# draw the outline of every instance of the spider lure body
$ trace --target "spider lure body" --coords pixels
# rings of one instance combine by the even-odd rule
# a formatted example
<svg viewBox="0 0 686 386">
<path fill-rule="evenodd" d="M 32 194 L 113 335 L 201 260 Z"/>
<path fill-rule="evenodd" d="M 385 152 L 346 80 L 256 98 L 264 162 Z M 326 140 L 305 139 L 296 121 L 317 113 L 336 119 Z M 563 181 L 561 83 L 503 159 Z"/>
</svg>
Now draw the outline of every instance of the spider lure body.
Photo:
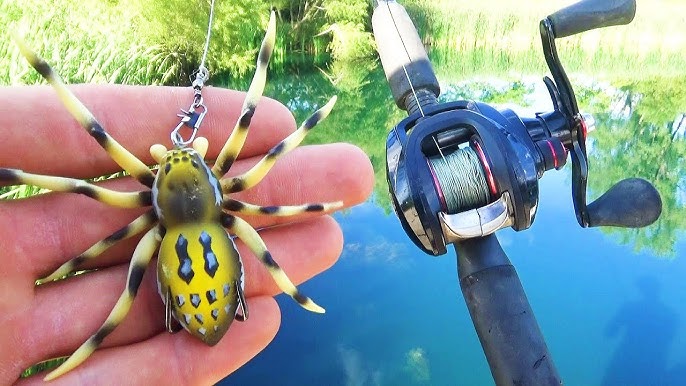
<svg viewBox="0 0 686 386">
<path fill-rule="evenodd" d="M 292 206 L 261 206 L 231 199 L 228 194 L 246 190 L 259 183 L 280 157 L 299 145 L 309 130 L 328 115 L 335 103 L 335 97 L 309 117 L 298 129 L 271 149 L 259 162 L 246 172 L 234 177 L 224 177 L 236 159 L 246 139 L 250 122 L 266 82 L 266 70 L 275 41 L 275 16 L 273 11 L 259 52 L 256 70 L 244 102 L 241 115 L 213 165 L 209 167 L 204 160 L 208 146 L 207 139 L 197 137 L 190 148 L 180 144 L 169 150 L 159 144 L 151 146 L 150 153 L 159 166 L 157 174 L 112 138 L 44 60 L 39 57 L 19 38 L 15 38 L 21 52 L 32 66 L 52 85 L 67 110 L 117 163 L 134 178 L 151 189 L 137 192 L 121 192 L 107 189 L 78 179 L 32 174 L 16 169 L 0 168 L 0 183 L 28 184 L 56 191 L 82 194 L 109 205 L 126 208 L 152 206 L 149 210 L 125 226 L 65 263 L 39 282 L 43 283 L 58 279 L 77 270 L 119 241 L 146 232 L 132 254 L 125 288 L 103 325 L 59 367 L 46 376 L 44 380 L 51 380 L 75 368 L 88 358 L 108 334 L 120 324 L 128 312 L 139 288 L 144 272 L 154 253 L 159 247 L 157 271 L 158 290 L 166 309 L 165 322 L 169 332 L 182 328 L 209 345 L 215 345 L 227 331 L 234 319 L 242 321 L 248 318 L 248 309 L 244 293 L 243 264 L 228 230 L 241 240 L 265 266 L 281 290 L 289 295 L 305 309 L 320 313 L 325 311 L 298 290 L 275 261 L 257 231 L 237 214 L 288 216 L 311 212 L 326 212 L 342 207 L 342 202 L 316 203 Z"/>
</svg>

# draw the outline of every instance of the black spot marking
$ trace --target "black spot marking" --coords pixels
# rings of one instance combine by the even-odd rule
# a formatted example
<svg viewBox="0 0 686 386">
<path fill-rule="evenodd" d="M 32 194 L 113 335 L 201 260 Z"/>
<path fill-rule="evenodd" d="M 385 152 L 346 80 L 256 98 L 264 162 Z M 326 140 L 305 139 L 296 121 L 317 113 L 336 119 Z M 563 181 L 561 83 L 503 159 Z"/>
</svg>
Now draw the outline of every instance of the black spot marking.
<svg viewBox="0 0 686 386">
<path fill-rule="evenodd" d="M 223 214 L 221 218 L 221 222 L 223 227 L 228 228 L 232 228 L 235 224 L 235 217 L 227 214 Z"/>
<path fill-rule="evenodd" d="M 0 168 L 0 181 L 14 183 L 12 184 L 16 184 L 20 183 L 17 173 L 15 170 L 3 168 Z"/>
<path fill-rule="evenodd" d="M 304 305 L 309 302 L 309 298 L 308 298 L 300 293 L 298 291 L 293 297 L 299 304 Z"/>
<path fill-rule="evenodd" d="M 211 313 L 212 318 L 216 321 L 218 318 L 219 314 L 219 310 L 215 308 L 215 309 L 212 310 Z M 215 328 L 217 327 L 215 324 Z"/>
<path fill-rule="evenodd" d="M 109 141 L 109 137 L 107 133 L 97 121 L 92 120 L 89 124 L 90 128 L 89 133 L 103 148 L 107 148 L 107 145 Z"/>
<path fill-rule="evenodd" d="M 212 250 L 211 245 L 212 240 L 210 235 L 204 231 L 200 235 L 199 241 L 203 248 L 203 255 L 205 263 L 204 268 L 206 272 L 210 277 L 214 277 L 217 270 L 219 266 L 216 256 Z"/>
<path fill-rule="evenodd" d="M 44 60 L 40 59 L 34 62 L 31 62 L 31 64 L 38 73 L 42 76 L 47 79 L 53 77 L 53 72 L 51 68 L 48 63 Z"/>
<path fill-rule="evenodd" d="M 317 212 L 322 211 L 324 210 L 324 206 L 321 204 L 310 204 L 306 206 L 305 211 L 308 212 Z"/>
<path fill-rule="evenodd" d="M 143 184 L 148 187 L 152 187 L 155 181 L 155 176 L 151 173 L 145 173 L 145 174 L 138 176 L 133 176 L 137 179 Z"/>
<path fill-rule="evenodd" d="M 189 325 L 191 321 L 191 315 L 189 314 L 183 314 L 184 320 L 186 325 Z"/>
<path fill-rule="evenodd" d="M 165 174 L 168 174 L 170 172 L 172 165 L 170 163 L 166 163 L 164 170 Z"/>
<path fill-rule="evenodd" d="M 97 199 L 98 195 L 97 193 L 92 187 L 88 186 L 79 186 L 74 189 L 73 192 L 76 193 L 85 195 L 91 198 Z"/>
<path fill-rule="evenodd" d="M 193 277 L 194 277 L 194 273 L 191 266 L 191 259 L 188 253 L 188 242 L 182 234 L 180 234 L 177 240 L 176 247 L 176 253 L 179 260 L 178 276 L 188 284 L 189 284 Z"/>
<path fill-rule="evenodd" d="M 259 211 L 265 214 L 273 214 L 277 212 L 278 212 L 279 208 L 278 206 L 263 206 L 265 207 L 260 207 Z"/>
<path fill-rule="evenodd" d="M 78 256 L 72 260 L 72 267 L 77 267 L 84 263 L 86 260 L 86 256 L 82 255 L 80 255 Z"/>
<path fill-rule="evenodd" d="M 201 325 L 204 324 L 204 319 L 202 314 L 195 314 L 195 318 Z"/>
<path fill-rule="evenodd" d="M 278 144 L 269 150 L 268 155 L 264 158 L 274 158 L 281 154 L 284 150 L 285 148 L 285 144 L 283 141 Z"/>
<path fill-rule="evenodd" d="M 225 283 L 223 286 L 223 291 L 224 297 L 227 297 L 229 295 L 230 291 L 230 285 L 229 283 Z"/>
<path fill-rule="evenodd" d="M 239 192 L 243 190 L 245 190 L 245 182 L 242 180 L 238 178 L 233 178 L 231 181 L 230 187 L 229 189 L 229 193 Z"/>
<path fill-rule="evenodd" d="M 184 162 L 188 162 L 189 160 L 189 158 L 188 157 L 184 155 L 184 156 L 181 157 L 181 160 Z"/>
<path fill-rule="evenodd" d="M 216 291 L 213 289 L 206 292 L 206 297 L 210 305 L 211 304 L 212 304 L 217 300 Z"/>
<path fill-rule="evenodd" d="M 200 298 L 199 294 L 190 294 L 190 300 L 192 305 L 196 308 L 198 308 L 201 302 L 201 298 Z"/>
<path fill-rule="evenodd" d="M 250 123 L 255 111 L 255 106 L 250 104 L 241 116 L 239 120 L 239 125 L 238 130 L 245 130 L 249 127 Z"/>
<path fill-rule="evenodd" d="M 304 122 L 303 126 L 304 130 L 309 130 L 316 126 L 321 119 L 323 114 L 322 111 L 317 111 Z"/>
<path fill-rule="evenodd" d="M 185 299 L 183 295 L 177 295 L 176 298 L 177 303 L 178 307 L 182 307 L 185 303 Z"/>
<path fill-rule="evenodd" d="M 278 265 L 271 255 L 270 251 L 265 251 L 262 258 L 265 265 L 269 268 L 276 268 L 280 267 Z"/>
<path fill-rule="evenodd" d="M 262 50 L 258 56 L 258 60 L 259 66 L 264 67 L 268 66 L 269 60 L 272 53 L 273 47 L 270 45 L 265 45 Z"/>
<path fill-rule="evenodd" d="M 141 205 L 148 206 L 152 204 L 152 191 L 144 191 L 139 193 L 139 202 Z"/>
<path fill-rule="evenodd" d="M 193 168 L 198 169 L 199 169 L 199 164 L 195 160 L 191 160 L 191 164 Z"/>
<path fill-rule="evenodd" d="M 94 337 L 91 338 L 95 346 L 96 346 L 100 345 L 106 336 L 108 335 L 115 329 L 116 325 L 112 323 L 108 323 L 104 325 L 92 336 Z"/>
<path fill-rule="evenodd" d="M 106 242 L 111 243 L 121 240 L 129 233 L 130 229 L 130 225 L 128 225 L 116 231 L 109 236 L 105 239 Z"/>
<path fill-rule="evenodd" d="M 224 202 L 224 208 L 231 211 L 238 211 L 242 210 L 245 206 L 244 204 L 238 201 L 230 199 L 229 199 Z"/>
<path fill-rule="evenodd" d="M 128 286 L 128 290 L 132 297 L 136 295 L 139 287 L 141 283 L 146 267 L 145 265 L 134 265 L 131 270 L 129 278 Z"/>
<path fill-rule="evenodd" d="M 180 159 L 175 157 L 174 159 L 173 157 L 173 163 L 177 163 L 180 162 Z"/>
<path fill-rule="evenodd" d="M 238 155 L 233 152 L 229 152 L 231 153 L 227 153 L 226 158 L 221 164 L 221 169 L 224 173 L 230 169 Z"/>
<path fill-rule="evenodd" d="M 166 155 L 166 162 L 170 162 L 172 158 L 169 154 L 167 157 Z"/>
</svg>

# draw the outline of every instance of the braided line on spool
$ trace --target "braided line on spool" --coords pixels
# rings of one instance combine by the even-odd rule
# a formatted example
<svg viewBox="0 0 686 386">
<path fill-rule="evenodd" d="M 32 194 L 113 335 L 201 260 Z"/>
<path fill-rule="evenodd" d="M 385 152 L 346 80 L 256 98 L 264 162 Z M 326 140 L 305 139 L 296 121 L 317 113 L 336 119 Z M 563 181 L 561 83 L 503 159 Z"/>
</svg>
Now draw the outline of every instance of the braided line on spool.
<svg viewBox="0 0 686 386">
<path fill-rule="evenodd" d="M 487 205 L 490 199 L 489 187 L 479 157 L 471 147 L 466 147 L 444 155 L 431 157 L 427 159 L 433 176 L 436 189 L 447 213 L 453 214 Z"/>
</svg>

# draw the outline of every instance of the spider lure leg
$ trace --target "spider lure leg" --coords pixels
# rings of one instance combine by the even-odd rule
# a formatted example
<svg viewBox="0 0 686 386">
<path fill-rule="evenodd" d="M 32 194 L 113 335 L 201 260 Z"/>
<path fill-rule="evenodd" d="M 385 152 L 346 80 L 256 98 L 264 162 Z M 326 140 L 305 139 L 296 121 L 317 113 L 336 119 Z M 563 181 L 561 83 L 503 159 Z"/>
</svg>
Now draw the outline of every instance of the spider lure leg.
<svg viewBox="0 0 686 386">
<path fill-rule="evenodd" d="M 255 111 L 256 106 L 264 90 L 269 60 L 275 46 L 276 27 L 275 14 L 272 10 L 270 17 L 268 27 L 259 52 L 254 76 L 246 95 L 242 108 L 242 113 L 228 139 L 221 150 L 212 169 L 213 174 L 219 179 L 229 170 L 242 148 L 248 133 L 250 123 Z"/>
<path fill-rule="evenodd" d="M 115 207 L 128 208 L 135 208 L 149 206 L 152 204 L 150 191 L 130 192 L 121 192 L 108 189 L 76 179 L 56 176 L 49 176 L 27 173 L 17 169 L 0 168 L 0 182 L 7 182 L 11 184 L 24 184 L 36 186 L 54 191 L 63 192 L 68 192 L 82 194 L 104 203 Z"/>
<path fill-rule="evenodd" d="M 336 101 L 335 95 L 322 107 L 313 114 L 294 132 L 275 146 L 254 166 L 249 170 L 243 174 L 235 177 L 222 179 L 221 182 L 223 193 L 232 193 L 246 190 L 254 186 L 262 180 L 279 158 L 299 145 L 311 129 L 328 116 Z"/>
<path fill-rule="evenodd" d="M 105 337 L 111 333 L 123 320 L 127 314 L 137 293 L 146 268 L 159 244 L 160 234 L 160 227 L 156 226 L 145 234 L 134 251 L 128 273 L 126 287 L 111 312 L 102 326 L 70 356 L 68 360 L 47 375 L 44 380 L 49 381 L 58 377 L 70 371 L 86 360 L 101 343 Z"/>
<path fill-rule="evenodd" d="M 324 313 L 325 310 L 299 291 L 272 257 L 264 242 L 255 229 L 251 225 L 241 218 L 227 214 L 222 214 L 222 225 L 243 241 L 268 270 L 278 286 L 282 291 L 290 296 L 300 305 L 307 310 L 318 313 Z"/>
<path fill-rule="evenodd" d="M 260 206 L 245 202 L 229 198 L 225 195 L 223 203 L 223 208 L 229 211 L 243 214 L 254 215 L 288 216 L 292 216 L 310 212 L 326 212 L 338 209 L 343 206 L 343 202 L 341 201 L 330 203 L 320 203 L 306 204 L 294 206 Z"/>
<path fill-rule="evenodd" d="M 15 35 L 13 37 L 22 54 L 32 67 L 44 77 L 56 91 L 60 100 L 71 114 L 111 157 L 116 163 L 145 186 L 152 187 L 155 178 L 153 173 L 146 165 L 127 150 L 109 135 L 92 114 L 65 85 L 59 75 L 50 67 L 48 63 L 31 50 L 22 39 Z"/>
<path fill-rule="evenodd" d="M 41 284 L 61 278 L 68 274 L 77 270 L 85 263 L 94 259 L 110 247 L 120 241 L 131 237 L 151 227 L 156 222 L 157 218 L 152 209 L 140 216 L 127 225 L 121 228 L 102 240 L 98 242 L 82 253 L 74 258 L 66 262 L 51 274 L 46 277 L 39 280 Z"/>
</svg>

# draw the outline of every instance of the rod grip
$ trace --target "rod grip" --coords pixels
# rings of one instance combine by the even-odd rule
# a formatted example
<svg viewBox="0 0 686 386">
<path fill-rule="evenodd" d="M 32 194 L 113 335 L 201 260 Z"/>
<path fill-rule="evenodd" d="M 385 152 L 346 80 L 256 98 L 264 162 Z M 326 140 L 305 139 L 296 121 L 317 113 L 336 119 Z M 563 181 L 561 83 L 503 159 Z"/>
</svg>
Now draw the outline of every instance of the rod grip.
<svg viewBox="0 0 686 386">
<path fill-rule="evenodd" d="M 573 4 L 550 15 L 548 18 L 551 22 L 555 38 L 559 38 L 569 36 L 593 29 L 616 25 L 621 25 L 630 23 L 634 18 L 636 10 L 636 0 L 585 0 Z"/>
<path fill-rule="evenodd" d="M 483 238 L 470 239 L 455 245 L 458 256 L 458 273 L 461 288 L 477 333 L 490 367 L 494 379 L 497 385 L 561 385 L 562 383 L 515 269 L 500 246 L 495 235 L 490 235 Z"/>
<path fill-rule="evenodd" d="M 421 40 L 412 21 L 403 6 L 394 1 L 378 0 L 372 18 L 372 23 L 375 39 L 383 68 L 395 102 L 401 109 L 408 110 L 406 99 L 412 92 L 412 85 L 416 91 L 427 90 L 437 98 L 440 93 L 440 87 Z"/>
</svg>

